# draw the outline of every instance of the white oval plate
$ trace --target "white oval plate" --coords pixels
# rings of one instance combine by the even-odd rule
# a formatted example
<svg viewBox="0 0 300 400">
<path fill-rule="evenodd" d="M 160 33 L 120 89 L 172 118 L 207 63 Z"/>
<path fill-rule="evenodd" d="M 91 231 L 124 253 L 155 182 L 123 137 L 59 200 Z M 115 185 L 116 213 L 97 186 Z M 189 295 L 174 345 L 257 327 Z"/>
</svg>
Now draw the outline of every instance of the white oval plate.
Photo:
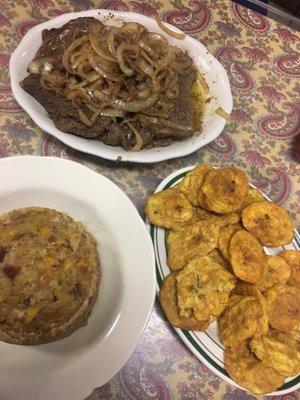
<svg viewBox="0 0 300 400">
<path fill-rule="evenodd" d="M 81 220 L 97 240 L 100 257 L 102 275 L 98 299 L 86 326 L 79 329 L 69 337 L 59 341 L 43 345 L 33 346 L 19 346 L 0 342 L 0 398 L 7 400 L 41 399 L 46 400 L 83 400 L 96 388 L 107 382 L 126 362 L 133 350 L 147 322 L 152 309 L 155 297 L 155 281 L 154 258 L 152 243 L 144 223 L 131 201 L 117 186 L 108 179 L 77 163 L 59 158 L 22 156 L 0 159 L 0 214 L 16 208 L 34 205 L 48 207 L 68 213 L 77 220 Z M 128 236 L 130 230 L 130 241 Z"/>
<path fill-rule="evenodd" d="M 217 330 L 217 323 L 213 322 L 205 332 L 197 332 L 179 329 L 174 327 L 176 332 L 196 357 L 218 376 L 234 386 L 242 388 L 231 379 L 225 370 L 223 361 L 224 347 L 219 338 Z M 148 228 L 150 232 L 154 247 L 156 263 L 156 269 L 157 289 L 158 291 L 165 276 L 170 274 L 171 271 L 167 265 L 167 258 L 165 230 L 148 223 Z M 186 174 L 190 170 L 195 166 L 180 169 L 174 172 L 165 178 L 156 189 L 156 192 L 175 186 Z M 300 386 L 300 375 L 286 379 L 282 387 L 275 392 L 268 395 L 282 395 L 297 390 Z M 290 244 L 282 247 L 272 248 L 265 248 L 266 254 L 276 254 L 284 249 L 299 249 L 300 241 L 299 234 L 295 231 L 295 238 Z M 267 199 L 271 201 L 268 197 L 264 195 Z"/>
<path fill-rule="evenodd" d="M 22 89 L 19 82 L 23 80 L 27 74 L 27 66 L 34 57 L 42 42 L 41 35 L 42 30 L 61 26 L 70 20 L 80 17 L 94 17 L 109 25 L 117 25 L 124 21 L 133 21 L 144 25 L 150 30 L 161 34 L 167 37 L 169 42 L 189 52 L 196 65 L 204 74 L 209 86 L 211 94 L 217 99 L 216 103 L 222 107 L 226 112 L 230 113 L 232 109 L 232 96 L 227 73 L 223 67 L 208 51 L 200 42 L 188 36 L 183 40 L 176 39 L 165 34 L 157 25 L 154 19 L 135 13 L 121 12 L 106 10 L 91 10 L 87 11 L 65 14 L 38 25 L 28 31 L 12 55 L 10 61 L 10 73 L 12 90 L 15 98 L 20 105 L 40 128 L 72 148 L 107 159 L 115 161 L 127 161 L 143 163 L 151 163 L 187 155 L 208 144 L 219 136 L 225 125 L 225 119 L 211 112 L 215 111 L 207 108 L 203 132 L 200 136 L 193 137 L 180 142 L 175 142 L 169 146 L 132 152 L 126 151 L 120 147 L 109 146 L 95 140 L 91 140 L 62 132 L 55 127 L 53 122 L 48 116 L 43 107 L 31 96 Z M 174 30 L 180 32 L 176 27 L 166 24 Z"/>
</svg>

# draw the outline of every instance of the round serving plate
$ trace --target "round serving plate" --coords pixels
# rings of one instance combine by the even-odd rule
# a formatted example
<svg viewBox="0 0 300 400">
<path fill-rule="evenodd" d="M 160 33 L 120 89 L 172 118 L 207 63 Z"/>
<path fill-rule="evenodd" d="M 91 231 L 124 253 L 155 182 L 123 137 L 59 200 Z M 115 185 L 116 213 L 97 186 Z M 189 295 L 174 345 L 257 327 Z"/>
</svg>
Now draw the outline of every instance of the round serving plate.
<svg viewBox="0 0 300 400">
<path fill-rule="evenodd" d="M 49 207 L 67 213 L 75 219 L 83 222 L 88 231 L 92 233 L 96 239 L 99 252 L 101 268 L 101 279 L 98 298 L 87 324 L 65 339 L 47 344 L 35 346 L 21 346 L 0 342 L 0 399 L 11 400 L 37 399 L 50 400 L 83 400 L 96 388 L 107 382 L 124 364 L 131 354 L 147 322 L 153 306 L 155 297 L 155 273 L 153 248 L 149 234 L 135 207 L 126 195 L 115 184 L 105 177 L 77 163 L 65 159 L 29 156 L 4 158 L 0 160 L 0 214 L 22 207 L 33 206 Z M 127 239 L 130 228 L 130 240 Z"/>
</svg>

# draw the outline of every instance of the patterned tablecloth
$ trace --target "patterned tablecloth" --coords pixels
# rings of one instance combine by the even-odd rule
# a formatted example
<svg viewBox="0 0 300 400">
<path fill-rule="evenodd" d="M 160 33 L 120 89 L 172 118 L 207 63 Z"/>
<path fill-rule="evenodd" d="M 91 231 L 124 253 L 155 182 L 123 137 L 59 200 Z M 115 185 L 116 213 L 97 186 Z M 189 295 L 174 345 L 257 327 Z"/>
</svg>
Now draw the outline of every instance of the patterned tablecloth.
<svg viewBox="0 0 300 400">
<path fill-rule="evenodd" d="M 0 10 L 0 69 L 0 156 L 29 154 L 59 156 L 73 159 L 110 178 L 128 194 L 142 215 L 146 196 L 151 193 L 165 176 L 178 168 L 204 161 L 219 165 L 234 164 L 246 170 L 252 181 L 275 201 L 289 210 L 295 221 L 300 225 L 300 165 L 293 160 L 292 143 L 299 130 L 300 106 L 299 102 L 300 54 L 300 36 L 296 32 L 228 0 L 165 0 L 132 0 L 106 0 L 102 1 L 78 0 L 2 0 Z M 41 22 L 66 12 L 84 10 L 93 8 L 103 8 L 138 12 L 151 16 L 157 11 L 165 21 L 175 25 L 204 44 L 220 61 L 228 72 L 234 99 L 232 119 L 219 138 L 211 144 L 191 155 L 183 158 L 150 165 L 120 164 L 107 161 L 72 150 L 40 130 L 14 100 L 10 88 L 8 67 L 10 56 L 28 29 Z M 187 350 L 167 323 L 157 303 L 149 323 L 134 353 L 123 369 L 108 383 L 94 392 L 89 398 L 107 400 L 115 399 L 154 400 L 172 399 L 191 400 L 201 399 L 248 400 L 255 398 L 227 384 L 213 374 Z M 280 398 L 288 400 L 299 399 L 299 391 Z"/>
</svg>

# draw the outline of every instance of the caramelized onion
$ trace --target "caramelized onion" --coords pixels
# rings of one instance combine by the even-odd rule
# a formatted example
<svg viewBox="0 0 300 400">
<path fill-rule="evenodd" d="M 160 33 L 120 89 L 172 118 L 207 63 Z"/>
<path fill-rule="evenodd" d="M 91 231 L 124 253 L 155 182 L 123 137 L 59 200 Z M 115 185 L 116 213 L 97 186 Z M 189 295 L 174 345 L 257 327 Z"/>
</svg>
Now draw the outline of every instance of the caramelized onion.
<svg viewBox="0 0 300 400">
<path fill-rule="evenodd" d="M 182 75 L 186 74 L 187 73 L 187 69 L 191 67 L 191 62 L 173 62 L 172 66 L 176 72 L 177 72 Z"/>
<path fill-rule="evenodd" d="M 140 39 L 138 43 L 139 48 L 140 47 L 151 56 L 154 57 L 158 56 L 156 55 L 154 49 L 144 40 L 146 39 Z"/>
<path fill-rule="evenodd" d="M 148 96 L 149 98 L 150 92 L 148 88 L 147 88 L 143 90 L 138 90 L 137 93 L 138 98 L 143 99 L 147 98 Z"/>
<path fill-rule="evenodd" d="M 100 115 L 105 116 L 115 117 L 124 118 L 126 112 L 114 109 L 103 109 L 100 113 Z"/>
<path fill-rule="evenodd" d="M 126 66 L 123 53 L 126 51 L 130 51 L 130 52 L 134 53 L 135 57 L 138 55 L 139 51 L 137 46 L 135 45 L 131 45 L 124 42 L 118 46 L 116 54 L 117 58 L 120 68 L 127 76 L 131 76 L 134 74 L 134 70 L 133 69 Z"/>
<path fill-rule="evenodd" d="M 126 23 L 119 27 L 109 27 L 97 22 L 92 22 L 87 31 L 81 32 L 77 29 L 69 46 L 62 54 L 62 64 L 57 59 L 45 57 L 33 61 L 28 65 L 29 72 L 40 75 L 42 87 L 55 92 L 69 100 L 78 111 L 78 119 L 88 126 L 92 126 L 99 121 L 100 116 L 107 117 L 117 125 L 122 145 L 127 150 L 138 151 L 145 145 L 139 126 L 143 126 L 143 119 L 153 118 L 158 123 L 171 128 L 183 131 L 191 131 L 193 127 L 178 124 L 170 120 L 171 112 L 180 94 L 180 90 L 184 77 L 192 71 L 196 71 L 192 60 L 180 49 L 170 44 L 164 35 L 150 32 L 142 25 L 132 22 Z M 185 35 L 172 31 L 167 27 L 156 17 L 157 23 L 163 31 L 178 39 L 183 39 Z M 208 91 L 208 87 L 204 77 L 200 76 L 197 82 L 204 92 Z M 227 116 L 220 110 L 215 110 L 218 115 Z M 148 135 L 147 144 L 150 139 Z"/>
<path fill-rule="evenodd" d="M 164 24 L 162 22 L 158 16 L 156 14 L 155 17 L 154 17 L 158 25 L 164 32 L 177 39 L 184 40 L 186 36 L 185 34 L 173 31 L 170 29 Z"/>
<path fill-rule="evenodd" d="M 155 61 L 143 50 L 141 50 L 141 54 L 152 66 L 156 67 L 157 64 L 156 61 Z"/>
<path fill-rule="evenodd" d="M 140 134 L 134 126 L 133 126 L 127 119 L 126 124 L 131 130 L 134 133 L 135 137 L 135 143 L 134 145 L 129 147 L 128 149 L 132 151 L 138 151 L 142 149 L 143 145 L 143 140 Z"/>
<path fill-rule="evenodd" d="M 119 30 L 119 33 L 125 35 L 123 34 L 130 36 L 134 41 L 138 40 L 145 28 L 141 25 L 139 23 L 131 22 L 127 22 L 129 23 L 125 23 Z"/>
<path fill-rule="evenodd" d="M 41 73 L 50 72 L 53 68 L 53 63 L 56 61 L 51 57 L 41 57 L 30 62 L 28 66 L 28 70 L 30 73 L 37 74 Z"/>
<path fill-rule="evenodd" d="M 146 60 L 141 59 L 137 64 L 137 65 L 140 69 L 143 72 L 147 75 L 150 76 L 154 76 L 154 71 L 151 65 L 148 64 L 144 61 Z"/>
<path fill-rule="evenodd" d="M 107 100 L 107 96 L 102 92 L 96 89 L 94 91 L 90 90 L 88 91 L 91 97 L 93 97 L 101 101 L 102 100 Z"/>
<path fill-rule="evenodd" d="M 130 101 L 126 102 L 118 99 L 113 101 L 112 103 L 112 107 L 116 109 L 128 112 L 138 112 L 142 110 L 152 106 L 158 99 L 159 96 L 158 93 L 153 93 L 153 94 L 149 96 L 146 100 Z"/>
<path fill-rule="evenodd" d="M 81 120 L 84 124 L 88 126 L 91 126 L 95 123 L 89 119 L 85 114 L 82 109 L 81 109 L 77 107 L 77 110 Z"/>
<path fill-rule="evenodd" d="M 97 59 L 94 54 L 89 54 L 89 60 L 92 66 L 95 70 L 96 71 L 107 80 L 117 81 L 121 81 L 124 79 L 122 75 L 114 75 L 107 71 L 109 69 L 107 66 L 107 64 L 101 62 L 101 60 Z"/>
<path fill-rule="evenodd" d="M 117 31 L 115 27 L 111 27 L 109 32 L 108 35 L 107 42 L 108 48 L 110 52 L 113 56 L 116 56 L 116 51 L 114 39 L 115 39 L 115 35 Z"/>
<path fill-rule="evenodd" d="M 64 67 L 66 71 L 72 73 L 73 71 L 70 65 L 69 59 L 71 52 L 75 49 L 88 41 L 89 39 L 88 35 L 85 35 L 75 40 L 67 49 L 64 53 L 62 58 L 62 62 Z"/>
<path fill-rule="evenodd" d="M 230 120 L 230 115 L 226 112 L 220 107 L 218 107 L 215 111 L 215 113 L 223 118 L 228 121 Z"/>
<path fill-rule="evenodd" d="M 205 79 L 202 74 L 198 73 L 197 78 L 198 83 L 201 87 L 204 93 L 207 94 L 209 92 L 209 88 L 207 83 Z"/>
<path fill-rule="evenodd" d="M 107 60 L 112 62 L 116 62 L 116 59 L 110 55 L 105 52 L 104 49 L 102 49 L 99 43 L 99 36 L 100 36 L 97 28 L 98 26 L 98 24 L 91 24 L 90 27 L 89 37 L 91 45 L 94 51 L 101 57 Z"/>
</svg>

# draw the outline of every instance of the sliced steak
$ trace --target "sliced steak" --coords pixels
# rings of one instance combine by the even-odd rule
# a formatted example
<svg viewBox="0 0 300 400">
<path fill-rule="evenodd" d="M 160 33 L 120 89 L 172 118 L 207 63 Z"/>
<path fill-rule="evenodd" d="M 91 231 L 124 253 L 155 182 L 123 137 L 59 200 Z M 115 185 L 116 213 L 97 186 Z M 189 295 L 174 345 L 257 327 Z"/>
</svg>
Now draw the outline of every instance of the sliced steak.
<svg viewBox="0 0 300 400">
<path fill-rule="evenodd" d="M 107 132 L 102 135 L 100 139 L 104 144 L 115 146 L 122 145 L 123 143 L 124 148 L 136 145 L 135 144 L 135 138 L 134 134 L 126 125 L 121 128 L 117 123 L 111 123 L 108 128 Z M 143 147 L 148 145 L 151 141 L 153 139 L 154 135 L 151 130 L 143 128 L 140 124 L 136 122 L 132 122 L 132 123 L 139 133 L 143 141 Z"/>
<path fill-rule="evenodd" d="M 194 101 L 190 96 L 190 92 L 195 79 L 196 72 L 194 71 L 184 76 L 179 76 L 178 82 L 179 86 L 179 96 L 173 103 L 173 107 L 170 113 L 168 120 L 171 123 L 193 128 L 191 129 L 180 129 L 170 126 L 161 119 L 142 114 L 139 114 L 138 118 L 143 128 L 152 132 L 157 140 L 169 138 L 182 139 L 193 136 L 195 129 L 195 123 L 194 119 L 196 110 L 195 111 L 196 105 Z"/>
<path fill-rule="evenodd" d="M 34 97 L 46 110 L 50 115 L 58 118 L 61 117 L 69 117 L 80 118 L 76 109 L 69 100 L 64 97 L 59 95 L 52 91 L 47 90 L 43 88 L 40 82 L 40 75 L 36 74 L 30 74 L 20 83 L 22 88 L 28 93 Z"/>
<path fill-rule="evenodd" d="M 49 30 L 42 30 L 42 38 L 43 42 L 37 53 L 35 58 L 46 57 L 44 56 L 50 57 L 61 58 L 64 51 L 69 47 L 73 40 L 79 38 L 84 35 L 88 33 L 88 29 L 91 22 L 99 24 L 99 30 L 103 30 L 104 26 L 101 22 L 96 19 L 92 17 L 83 17 L 71 20 L 60 28 L 53 28 Z"/>
<path fill-rule="evenodd" d="M 116 146 L 121 145 L 121 134 L 119 125 L 116 123 L 112 123 L 109 127 L 107 132 L 106 132 L 102 135 L 100 140 L 105 144 L 113 146 Z"/>
<path fill-rule="evenodd" d="M 149 149 L 155 148 L 158 147 L 165 147 L 170 145 L 171 143 L 172 145 L 172 139 L 170 138 L 166 138 L 164 139 L 155 139 L 153 140 L 149 143 L 144 146 L 144 148 Z"/>
<path fill-rule="evenodd" d="M 86 126 L 80 119 L 77 110 L 68 99 L 52 91 L 47 90 L 42 87 L 40 81 L 40 76 L 35 74 L 29 74 L 21 83 L 22 88 L 31 95 L 43 106 L 58 129 L 64 132 L 73 134 L 88 138 L 95 138 L 102 134 L 106 128 L 110 123 L 111 119 L 108 117 L 98 117 L 94 125 L 90 127 Z"/>
<path fill-rule="evenodd" d="M 94 138 L 98 137 L 103 134 L 105 130 L 110 123 L 110 118 L 106 117 L 98 117 L 94 125 L 90 127 L 87 126 L 82 122 L 70 117 L 60 117 L 54 121 L 55 127 L 63 132 L 74 134 L 86 138 Z"/>
</svg>

